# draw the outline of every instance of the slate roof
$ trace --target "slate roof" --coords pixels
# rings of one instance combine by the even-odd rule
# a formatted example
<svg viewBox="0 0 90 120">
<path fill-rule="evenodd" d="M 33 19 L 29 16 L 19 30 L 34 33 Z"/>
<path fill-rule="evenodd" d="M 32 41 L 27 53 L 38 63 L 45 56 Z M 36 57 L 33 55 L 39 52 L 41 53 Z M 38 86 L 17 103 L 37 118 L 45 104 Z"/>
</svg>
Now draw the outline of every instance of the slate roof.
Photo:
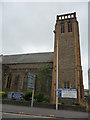
<svg viewBox="0 0 90 120">
<path fill-rule="evenodd" d="M 23 63 L 34 63 L 47 62 L 53 62 L 54 54 L 53 52 L 46 52 L 44 53 L 36 53 L 28 54 L 24 54 L 10 55 L 6 55 L 1 58 L 3 58 L 2 61 L 3 64 L 11 64 L 16 63 L 14 64 Z"/>
</svg>

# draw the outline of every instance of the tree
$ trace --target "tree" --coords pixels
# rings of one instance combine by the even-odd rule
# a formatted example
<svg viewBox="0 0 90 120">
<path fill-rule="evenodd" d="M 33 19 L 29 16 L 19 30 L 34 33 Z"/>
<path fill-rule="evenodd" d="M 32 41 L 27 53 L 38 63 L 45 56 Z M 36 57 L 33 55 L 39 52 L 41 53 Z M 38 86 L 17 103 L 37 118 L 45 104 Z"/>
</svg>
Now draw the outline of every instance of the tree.
<svg viewBox="0 0 90 120">
<path fill-rule="evenodd" d="M 43 67 L 38 69 L 37 73 L 36 84 L 36 93 L 37 91 L 41 93 L 48 95 L 47 94 L 50 96 L 51 92 L 51 86 L 52 82 L 51 84 L 52 78 L 52 69 L 50 65 L 47 65 Z M 41 89 L 40 87 L 41 84 Z M 39 91 L 38 90 L 39 88 Z"/>
</svg>

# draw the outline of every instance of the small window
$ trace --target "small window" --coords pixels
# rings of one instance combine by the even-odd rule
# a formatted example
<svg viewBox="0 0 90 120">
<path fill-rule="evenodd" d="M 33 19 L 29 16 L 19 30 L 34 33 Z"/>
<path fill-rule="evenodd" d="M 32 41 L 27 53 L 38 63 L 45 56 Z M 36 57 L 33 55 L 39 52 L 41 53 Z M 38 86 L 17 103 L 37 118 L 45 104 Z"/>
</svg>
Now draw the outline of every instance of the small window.
<svg viewBox="0 0 90 120">
<path fill-rule="evenodd" d="M 70 15 L 68 15 L 68 18 L 70 18 Z"/>
<path fill-rule="evenodd" d="M 64 23 L 61 23 L 61 33 L 64 33 L 65 32 L 64 27 Z"/>
<path fill-rule="evenodd" d="M 58 18 L 61 20 L 61 17 Z"/>
<path fill-rule="evenodd" d="M 71 15 L 71 18 L 74 18 L 74 15 Z"/>
<path fill-rule="evenodd" d="M 67 19 L 67 16 L 65 16 L 65 19 Z"/>
<path fill-rule="evenodd" d="M 64 16 L 62 16 L 62 19 L 64 19 Z"/>
</svg>

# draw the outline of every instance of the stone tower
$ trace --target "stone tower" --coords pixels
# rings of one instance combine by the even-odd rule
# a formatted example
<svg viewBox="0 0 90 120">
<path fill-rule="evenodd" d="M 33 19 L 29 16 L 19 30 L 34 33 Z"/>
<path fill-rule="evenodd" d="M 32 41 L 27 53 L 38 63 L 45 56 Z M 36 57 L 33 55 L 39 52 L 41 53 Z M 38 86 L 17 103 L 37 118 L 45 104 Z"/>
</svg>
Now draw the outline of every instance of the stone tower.
<svg viewBox="0 0 90 120">
<path fill-rule="evenodd" d="M 84 90 L 83 81 L 82 72 L 81 61 L 80 50 L 79 35 L 79 31 L 78 22 L 76 16 L 76 12 L 73 13 L 61 15 L 57 15 L 56 25 L 55 26 L 55 32 L 54 30 L 55 36 L 54 53 L 53 73 L 52 85 L 51 102 L 54 103 L 55 103 L 56 99 L 56 72 L 57 63 L 56 65 L 57 53 L 57 39 L 58 41 L 58 87 L 61 88 L 76 88 L 78 92 L 78 102 L 80 103 L 84 98 Z"/>
</svg>

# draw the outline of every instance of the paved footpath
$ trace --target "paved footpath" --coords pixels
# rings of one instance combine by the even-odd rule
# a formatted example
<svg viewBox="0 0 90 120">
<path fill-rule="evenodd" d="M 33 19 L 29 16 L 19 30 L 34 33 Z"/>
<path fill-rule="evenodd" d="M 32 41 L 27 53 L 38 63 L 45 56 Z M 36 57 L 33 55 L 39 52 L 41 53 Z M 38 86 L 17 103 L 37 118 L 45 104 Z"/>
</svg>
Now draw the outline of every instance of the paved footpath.
<svg viewBox="0 0 90 120">
<path fill-rule="evenodd" d="M 45 116 L 49 116 L 53 117 L 53 116 L 57 118 L 80 118 L 78 119 L 82 118 L 84 119 L 88 118 L 88 113 L 86 112 L 79 112 L 73 111 L 63 110 L 59 110 L 57 111 L 53 109 L 39 108 L 34 108 L 23 106 L 9 105 L 3 104 L 2 106 L 2 110 L 3 112 L 16 113 L 21 113 L 29 115 L 34 115 Z"/>
</svg>

